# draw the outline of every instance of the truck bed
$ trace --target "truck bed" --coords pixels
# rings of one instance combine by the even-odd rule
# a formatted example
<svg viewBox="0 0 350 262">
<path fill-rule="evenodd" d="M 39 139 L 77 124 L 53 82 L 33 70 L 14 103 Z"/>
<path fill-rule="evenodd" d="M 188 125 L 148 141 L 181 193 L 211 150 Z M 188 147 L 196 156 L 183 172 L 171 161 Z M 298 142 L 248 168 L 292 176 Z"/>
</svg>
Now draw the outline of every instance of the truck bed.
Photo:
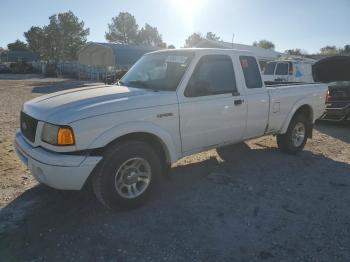
<svg viewBox="0 0 350 262">
<path fill-rule="evenodd" d="M 314 121 L 320 117 L 321 117 L 324 112 L 325 106 L 325 100 L 327 89 L 327 85 L 320 83 L 293 83 L 283 82 L 279 83 L 273 82 L 275 84 L 266 86 L 269 94 L 270 100 L 269 131 L 273 131 L 280 130 L 281 126 L 285 123 L 286 119 L 290 113 L 292 108 L 297 108 L 299 104 L 302 105 L 303 103 L 313 105 L 313 113 L 312 120 Z"/>
</svg>

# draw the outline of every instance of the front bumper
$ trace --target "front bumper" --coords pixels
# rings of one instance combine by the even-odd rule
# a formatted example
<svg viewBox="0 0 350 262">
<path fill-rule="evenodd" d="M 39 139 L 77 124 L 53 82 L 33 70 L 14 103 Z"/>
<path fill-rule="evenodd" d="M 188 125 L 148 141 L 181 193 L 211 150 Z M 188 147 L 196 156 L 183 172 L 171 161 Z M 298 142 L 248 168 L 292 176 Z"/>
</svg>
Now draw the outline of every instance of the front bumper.
<svg viewBox="0 0 350 262">
<path fill-rule="evenodd" d="M 103 158 L 99 156 L 77 155 L 72 155 L 53 152 L 39 147 L 34 147 L 27 143 L 19 129 L 16 133 L 16 138 L 15 143 L 16 151 L 19 157 L 27 166 L 37 181 L 57 189 L 70 190 L 80 190 L 96 165 Z"/>
</svg>

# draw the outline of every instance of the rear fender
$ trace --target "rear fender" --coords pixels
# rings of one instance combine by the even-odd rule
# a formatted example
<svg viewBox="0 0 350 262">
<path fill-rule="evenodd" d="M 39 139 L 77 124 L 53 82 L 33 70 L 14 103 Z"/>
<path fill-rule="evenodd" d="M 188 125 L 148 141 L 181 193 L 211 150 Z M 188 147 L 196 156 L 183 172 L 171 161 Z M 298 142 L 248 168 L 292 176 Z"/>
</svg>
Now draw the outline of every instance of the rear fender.
<svg viewBox="0 0 350 262">
<path fill-rule="evenodd" d="M 302 99 L 300 100 L 295 104 L 290 112 L 287 117 L 279 133 L 281 134 L 285 134 L 287 132 L 288 128 L 289 125 L 296 112 L 303 106 L 307 106 L 310 107 L 311 111 L 311 118 L 310 125 L 308 129 L 309 130 L 308 134 L 308 138 L 312 136 L 312 127 L 314 122 L 313 109 L 309 102 L 307 98 L 306 99 Z"/>
</svg>

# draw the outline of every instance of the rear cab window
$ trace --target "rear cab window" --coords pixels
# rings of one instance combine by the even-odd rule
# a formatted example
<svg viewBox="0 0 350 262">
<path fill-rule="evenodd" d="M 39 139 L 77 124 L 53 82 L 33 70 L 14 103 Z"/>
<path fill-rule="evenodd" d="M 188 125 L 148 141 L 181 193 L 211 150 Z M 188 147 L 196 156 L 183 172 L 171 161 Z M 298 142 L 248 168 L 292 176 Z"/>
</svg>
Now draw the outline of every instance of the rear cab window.
<svg viewBox="0 0 350 262">
<path fill-rule="evenodd" d="M 260 70 L 257 62 L 254 56 L 240 56 L 240 62 L 243 72 L 245 80 L 246 86 L 249 89 L 262 88 L 263 84 L 262 82 Z"/>
</svg>

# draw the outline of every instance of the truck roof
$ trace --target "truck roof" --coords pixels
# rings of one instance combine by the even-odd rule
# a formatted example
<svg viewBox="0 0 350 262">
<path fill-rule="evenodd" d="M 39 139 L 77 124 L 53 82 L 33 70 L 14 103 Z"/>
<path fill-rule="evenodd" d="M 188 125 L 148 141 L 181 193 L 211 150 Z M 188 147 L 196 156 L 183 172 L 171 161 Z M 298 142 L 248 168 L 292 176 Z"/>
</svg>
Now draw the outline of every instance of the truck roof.
<svg viewBox="0 0 350 262">
<path fill-rule="evenodd" d="M 167 52 L 193 52 L 196 54 L 209 54 L 213 53 L 218 54 L 242 54 L 251 56 L 255 56 L 255 54 L 249 51 L 244 50 L 232 49 L 212 48 L 180 48 L 178 49 L 165 49 L 152 52 L 151 52 L 148 54 Z"/>
</svg>

